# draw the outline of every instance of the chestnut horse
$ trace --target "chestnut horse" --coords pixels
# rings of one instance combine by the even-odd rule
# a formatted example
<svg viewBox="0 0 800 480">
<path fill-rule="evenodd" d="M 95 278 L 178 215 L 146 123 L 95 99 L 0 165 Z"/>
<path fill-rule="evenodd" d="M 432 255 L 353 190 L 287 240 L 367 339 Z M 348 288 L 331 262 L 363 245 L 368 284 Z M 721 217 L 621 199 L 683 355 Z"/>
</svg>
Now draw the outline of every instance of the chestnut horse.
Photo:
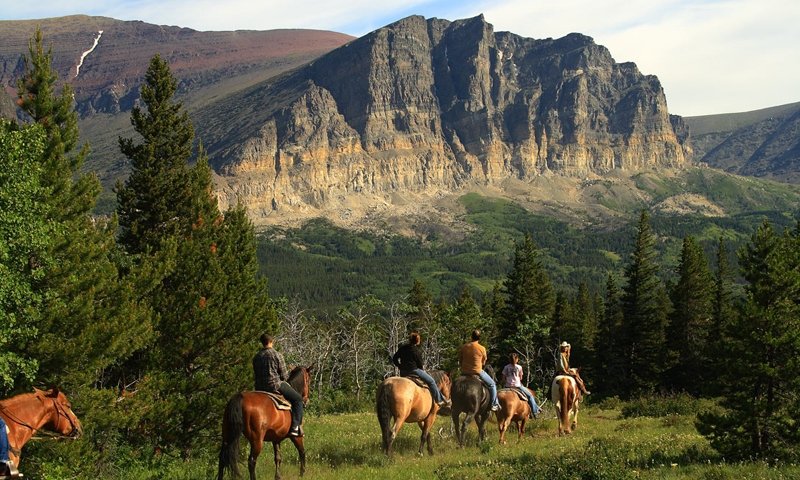
<svg viewBox="0 0 800 480">
<path fill-rule="evenodd" d="M 530 415 L 531 411 L 527 398 L 521 399 L 515 388 L 503 388 L 498 391 L 498 400 L 501 408 L 495 411 L 500 435 L 499 442 L 506 445 L 505 434 L 507 429 L 513 421 L 518 429 L 518 442 L 524 434 L 526 423 Z"/>
<path fill-rule="evenodd" d="M 577 385 L 576 381 L 573 377 L 566 375 L 559 375 L 554 378 L 551 387 L 551 398 L 555 407 L 556 412 L 558 419 L 558 435 L 570 434 L 573 430 L 577 428 L 578 420 L 579 403 L 582 398 L 581 392 Z"/>
<path fill-rule="evenodd" d="M 238 465 L 240 435 L 244 435 L 251 445 L 248 461 L 250 480 L 256 480 L 256 461 L 262 450 L 264 440 L 269 441 L 273 444 L 275 468 L 275 479 L 280 479 L 280 467 L 281 461 L 280 444 L 285 438 L 290 438 L 298 451 L 300 464 L 300 476 L 305 473 L 305 453 L 303 437 L 288 437 L 289 429 L 291 425 L 291 410 L 278 410 L 272 400 L 264 392 L 248 391 L 236 394 L 229 401 L 224 412 L 222 428 L 222 444 L 219 455 L 218 480 L 222 480 L 225 468 L 229 470 L 237 479 L 240 475 Z M 289 376 L 288 383 L 302 396 L 304 403 L 308 402 L 311 367 L 298 366 L 293 369 Z"/>
<path fill-rule="evenodd" d="M 434 402 L 430 391 L 427 386 L 419 386 L 411 379 L 404 377 L 391 377 L 384 380 L 378 388 L 376 398 L 376 411 L 382 434 L 382 446 L 384 453 L 389 457 L 392 453 L 392 447 L 397 435 L 405 422 L 417 422 L 422 431 L 420 439 L 419 453 L 423 454 L 423 447 L 426 442 L 429 455 L 433 454 L 430 432 L 434 424 L 440 409 L 439 405 Z M 446 372 L 437 370 L 430 372 L 444 398 L 449 398 L 451 382 L 449 376 Z"/>
<path fill-rule="evenodd" d="M 46 391 L 35 389 L 33 393 L 22 394 L 0 401 L 0 413 L 7 425 L 10 432 L 8 437 L 10 446 L 9 459 L 18 467 L 23 446 L 35 435 L 43 429 L 54 432 L 51 436 L 61 436 L 69 438 L 78 438 L 82 433 L 82 425 L 72 410 L 71 404 L 63 392 L 55 388 Z"/>
</svg>

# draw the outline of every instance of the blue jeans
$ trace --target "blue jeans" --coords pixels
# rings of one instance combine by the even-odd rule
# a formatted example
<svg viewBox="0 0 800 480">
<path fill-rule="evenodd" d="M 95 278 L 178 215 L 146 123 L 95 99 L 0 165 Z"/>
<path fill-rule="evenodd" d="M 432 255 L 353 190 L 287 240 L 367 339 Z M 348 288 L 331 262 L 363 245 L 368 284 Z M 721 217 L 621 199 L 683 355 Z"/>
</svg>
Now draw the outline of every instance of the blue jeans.
<svg viewBox="0 0 800 480">
<path fill-rule="evenodd" d="M 415 369 L 411 372 L 423 380 L 427 384 L 430 391 L 432 395 L 433 400 L 437 403 L 441 403 L 444 399 L 434 379 L 426 372 L 422 369 Z"/>
<path fill-rule="evenodd" d="M 490 393 L 490 404 L 493 406 L 500 406 L 497 397 L 497 389 L 495 381 L 482 369 L 478 374 L 480 378 L 489 389 Z"/>
<path fill-rule="evenodd" d="M 9 454 L 9 445 L 7 433 L 6 428 L 6 424 L 2 418 L 0 418 L 0 462 L 7 462 L 9 459 L 8 452 Z"/>
<path fill-rule="evenodd" d="M 533 415 L 539 415 L 540 410 L 531 391 L 527 388 L 523 386 L 520 386 L 519 389 L 526 395 Z"/>
</svg>

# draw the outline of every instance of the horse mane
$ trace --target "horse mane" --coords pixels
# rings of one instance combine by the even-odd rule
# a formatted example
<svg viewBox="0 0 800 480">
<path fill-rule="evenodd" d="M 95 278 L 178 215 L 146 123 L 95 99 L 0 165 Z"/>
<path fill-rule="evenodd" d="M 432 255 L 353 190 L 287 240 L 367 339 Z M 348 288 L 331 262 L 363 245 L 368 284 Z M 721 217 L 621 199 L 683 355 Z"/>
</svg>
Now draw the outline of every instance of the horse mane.
<svg viewBox="0 0 800 480">
<path fill-rule="evenodd" d="M 429 372 L 429 373 L 434 380 L 437 384 L 445 377 L 449 377 L 449 376 L 446 371 L 438 370 L 433 370 Z"/>
<path fill-rule="evenodd" d="M 301 375 L 304 369 L 305 368 L 301 366 L 297 366 L 293 368 L 288 377 L 288 382 L 290 382 L 294 379 L 299 375 Z"/>
</svg>

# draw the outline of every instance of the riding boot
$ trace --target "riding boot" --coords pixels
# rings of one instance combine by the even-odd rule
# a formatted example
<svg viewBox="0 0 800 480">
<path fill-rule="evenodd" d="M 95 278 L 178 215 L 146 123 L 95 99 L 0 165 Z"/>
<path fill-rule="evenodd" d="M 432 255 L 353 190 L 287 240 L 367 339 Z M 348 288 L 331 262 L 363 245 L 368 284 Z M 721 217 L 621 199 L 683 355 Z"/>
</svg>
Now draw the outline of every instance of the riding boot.
<svg viewBox="0 0 800 480">
<path fill-rule="evenodd" d="M 20 478 L 20 474 L 18 470 L 13 461 L 9 460 L 5 462 L 5 467 L 0 469 L 0 474 L 5 474 L 10 478 L 15 479 Z"/>
</svg>

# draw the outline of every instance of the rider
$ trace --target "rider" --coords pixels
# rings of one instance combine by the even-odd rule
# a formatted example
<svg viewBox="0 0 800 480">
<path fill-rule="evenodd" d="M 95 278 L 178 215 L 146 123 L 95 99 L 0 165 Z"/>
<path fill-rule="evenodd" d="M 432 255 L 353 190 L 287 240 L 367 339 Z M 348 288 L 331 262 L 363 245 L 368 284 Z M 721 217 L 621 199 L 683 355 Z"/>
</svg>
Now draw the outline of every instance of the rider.
<svg viewBox="0 0 800 480">
<path fill-rule="evenodd" d="M 440 406 L 448 406 L 450 401 L 444 398 L 439 389 L 435 381 L 424 369 L 419 346 L 421 341 L 420 333 L 412 332 L 409 336 L 408 342 L 399 348 L 392 358 L 392 362 L 400 371 L 400 375 L 404 377 L 414 374 L 423 380 L 427 385 L 435 402 Z"/>
<path fill-rule="evenodd" d="M 580 389 L 584 395 L 590 395 L 591 392 L 587 390 L 585 385 L 578 372 L 578 370 L 569 366 L 569 359 L 571 351 L 571 345 L 565 341 L 563 341 L 560 346 L 559 351 L 560 349 L 559 355 L 556 361 L 556 375 L 565 375 L 574 377 Z"/>
<path fill-rule="evenodd" d="M 8 432 L 6 423 L 2 417 L 0 417 L 0 475 L 6 475 L 11 476 L 16 473 L 16 469 L 9 457 L 9 451 L 10 447 L 8 439 Z"/>
<path fill-rule="evenodd" d="M 519 358 L 518 353 L 511 353 L 510 358 L 510 363 L 505 366 L 502 372 L 504 380 L 504 386 L 507 388 L 517 388 L 524 393 L 530 406 L 530 417 L 533 418 L 538 416 L 541 410 L 536 403 L 535 399 L 531 391 L 522 384 L 523 371 L 522 366 L 518 364 Z"/>
<path fill-rule="evenodd" d="M 304 404 L 301 395 L 286 381 L 288 374 L 283 355 L 273 348 L 274 337 L 265 333 L 261 335 L 260 340 L 263 346 L 256 354 L 253 359 L 253 365 L 255 380 L 255 390 L 282 394 L 291 404 L 291 425 L 288 435 L 294 437 L 303 437 L 302 425 Z"/>
<path fill-rule="evenodd" d="M 479 344 L 480 336 L 481 338 L 480 330 L 474 329 L 471 335 L 471 341 L 461 346 L 458 353 L 458 357 L 461 373 L 467 375 L 478 375 L 485 385 L 489 388 L 490 396 L 491 410 L 496 411 L 500 406 L 497 397 L 497 389 L 494 380 L 483 370 L 487 360 L 487 353 L 485 347 Z"/>
</svg>

